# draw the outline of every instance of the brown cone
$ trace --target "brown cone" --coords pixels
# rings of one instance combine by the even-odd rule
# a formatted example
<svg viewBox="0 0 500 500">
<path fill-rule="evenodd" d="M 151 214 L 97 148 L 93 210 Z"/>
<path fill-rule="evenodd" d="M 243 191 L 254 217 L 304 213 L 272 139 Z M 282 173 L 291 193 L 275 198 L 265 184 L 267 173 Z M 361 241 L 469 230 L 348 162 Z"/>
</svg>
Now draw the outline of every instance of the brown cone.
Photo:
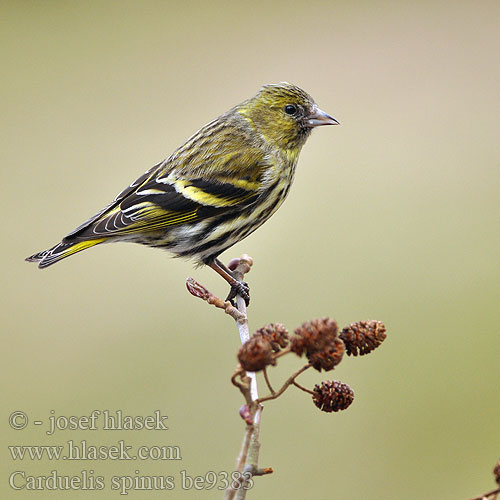
<svg viewBox="0 0 500 500">
<path fill-rule="evenodd" d="M 354 394 L 351 388 L 346 384 L 336 381 L 327 380 L 322 382 L 321 384 L 316 384 L 313 390 L 314 393 L 313 398 L 314 403 L 321 411 L 328 412 L 336 412 L 347 409 L 353 401 L 354 397 Z"/>
<path fill-rule="evenodd" d="M 309 362 L 316 370 L 321 371 L 321 369 L 328 371 L 333 370 L 336 365 L 339 364 L 342 359 L 345 349 L 343 341 L 338 338 L 336 338 L 326 347 L 322 350 L 314 352 L 308 355 Z"/>
<path fill-rule="evenodd" d="M 295 335 L 291 340 L 290 345 L 291 351 L 301 356 L 305 353 L 311 365 L 319 371 L 324 370 L 332 370 L 342 359 L 344 351 L 344 346 L 342 341 L 337 337 L 338 327 L 336 322 L 330 318 L 324 318 L 313 320 L 305 323 L 300 327 L 295 330 Z"/>
<path fill-rule="evenodd" d="M 368 354 L 380 345 L 386 337 L 386 330 L 385 326 L 382 322 L 373 320 L 352 323 L 348 326 L 343 328 L 339 336 L 345 343 L 347 354 L 355 356 Z"/>
<path fill-rule="evenodd" d="M 278 352 L 282 348 L 287 347 L 289 340 L 289 336 L 288 331 L 285 326 L 279 323 L 273 324 L 273 323 L 264 326 L 256 331 L 254 335 L 259 335 L 266 339 L 270 342 L 274 352 Z"/>
<path fill-rule="evenodd" d="M 259 371 L 269 365 L 275 365 L 276 363 L 273 356 L 273 350 L 270 342 L 260 335 L 253 335 L 239 350 L 238 355 L 238 359 L 241 365 L 244 370 L 254 372 Z"/>
</svg>

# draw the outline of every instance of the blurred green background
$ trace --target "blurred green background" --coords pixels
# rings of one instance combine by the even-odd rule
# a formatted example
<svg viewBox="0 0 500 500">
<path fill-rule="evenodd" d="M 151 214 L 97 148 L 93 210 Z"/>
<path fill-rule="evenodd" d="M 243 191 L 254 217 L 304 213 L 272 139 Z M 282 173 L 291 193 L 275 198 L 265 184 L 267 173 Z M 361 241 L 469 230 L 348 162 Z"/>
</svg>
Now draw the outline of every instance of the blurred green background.
<svg viewBox="0 0 500 500">
<path fill-rule="evenodd" d="M 54 469 L 68 476 L 92 469 L 96 475 L 148 475 L 203 475 L 208 471 L 232 470 L 244 431 L 238 411 L 242 399 L 229 382 L 239 341 L 232 319 L 188 295 L 183 281 L 191 274 L 220 296 L 228 290 L 211 269 L 199 269 L 156 250 L 127 244 L 102 246 L 77 255 L 42 273 L 22 258 L 50 246 L 109 201 L 142 172 L 166 156 L 205 123 L 256 92 L 262 84 L 286 80 L 305 88 L 342 126 L 316 130 L 302 152 L 295 182 L 287 202 L 266 225 L 224 255 L 226 261 L 246 251 L 256 262 L 248 278 L 253 292 L 249 315 L 252 329 L 277 320 L 292 328 L 313 317 L 330 315 L 342 325 L 361 319 L 380 319 L 389 327 L 386 343 L 367 358 L 347 358 L 332 374 L 306 373 L 300 381 L 308 386 L 330 377 L 350 384 L 356 395 L 353 405 L 343 414 L 321 414 L 306 395 L 294 390 L 265 406 L 260 465 L 274 467 L 274 475 L 258 479 L 248 498 L 389 499 L 457 499 L 475 496 L 495 486 L 491 470 L 500 456 L 500 310 L 500 181 L 498 129 L 499 97 L 498 2 L 253 2 L 1 2 L 2 106 L 2 277 L 2 498 L 48 498 L 46 493 L 13 492 L 6 481 L 13 469 L 40 476 Z M 181 447 L 181 462 L 12 462 L 6 444 L 62 444 L 69 439 L 87 439 L 89 444 L 167 444 Z M 32 420 L 47 420 L 52 409 L 58 415 L 88 415 L 92 409 L 121 409 L 129 415 L 147 415 L 158 409 L 169 416 L 169 431 L 62 431 L 51 437 L 32 424 L 24 431 L 11 431 L 6 420 L 12 411 L 24 410 Z M 179 486 L 173 492 L 131 492 L 129 498 L 222 498 L 221 491 L 184 491 Z M 50 498 L 121 498 L 107 487 L 103 492 L 50 492 Z M 275 386 L 299 364 L 291 358 L 272 371 Z"/>
</svg>

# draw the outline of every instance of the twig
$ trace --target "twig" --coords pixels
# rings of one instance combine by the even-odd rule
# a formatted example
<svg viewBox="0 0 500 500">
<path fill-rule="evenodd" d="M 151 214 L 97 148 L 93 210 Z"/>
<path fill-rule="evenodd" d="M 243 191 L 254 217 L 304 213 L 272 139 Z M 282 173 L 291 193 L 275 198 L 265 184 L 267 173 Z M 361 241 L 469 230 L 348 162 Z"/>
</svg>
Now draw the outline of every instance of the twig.
<svg viewBox="0 0 500 500">
<path fill-rule="evenodd" d="M 250 389 L 251 379 L 248 377 L 246 372 L 242 369 L 239 364 L 237 369 L 234 373 L 231 378 L 231 382 L 237 387 L 238 387 L 245 398 L 247 404 L 251 409 L 254 405 L 251 394 Z M 239 376 L 241 381 L 237 380 Z"/>
<path fill-rule="evenodd" d="M 238 367 L 234 373 L 231 378 L 231 382 L 237 387 L 241 390 L 245 387 L 243 383 L 237 380 L 237 378 L 241 376 L 243 372 L 240 365 L 238 365 Z"/>
<path fill-rule="evenodd" d="M 245 500 L 247 487 L 252 476 L 269 474 L 273 472 L 273 468 L 258 468 L 258 459 L 260 446 L 259 438 L 262 407 L 259 403 L 256 375 L 254 372 L 244 372 L 239 365 L 231 378 L 231 382 L 240 389 L 247 402 L 247 407 L 242 407 L 247 424 L 240 451 L 236 461 L 236 472 L 245 473 L 238 485 L 231 484 L 225 493 L 225 500 L 233 500 L 236 495 L 237 500 Z M 191 294 L 224 311 L 235 320 L 242 345 L 250 339 L 250 335 L 245 300 L 240 296 L 236 295 L 236 308 L 229 302 L 218 298 L 205 287 L 191 277 L 186 280 L 187 289 Z M 248 255 L 244 254 L 240 259 L 236 259 L 230 262 L 229 266 L 235 279 L 242 281 L 245 275 L 250 271 L 253 261 Z M 272 392 L 272 388 L 265 374 L 267 384 Z M 253 413 L 253 420 L 249 419 Z"/>
<path fill-rule="evenodd" d="M 500 488 L 498 488 L 496 489 L 479 496 L 472 499 L 470 500 L 486 500 L 494 495 L 498 495 L 500 492 Z"/>
<path fill-rule="evenodd" d="M 236 470 L 243 473 L 250 457 L 258 458 L 258 449 L 260 446 L 258 439 L 260 424 L 261 407 L 255 408 L 255 402 L 258 398 L 256 375 L 253 371 L 245 373 L 250 380 L 250 399 L 243 388 L 239 386 L 249 405 L 255 412 L 252 424 L 247 425 L 244 436 L 240 452 L 236 462 Z M 242 345 L 250 339 L 250 335 L 245 300 L 237 294 L 236 299 L 237 311 L 245 317 L 236 322 Z M 234 260 L 229 263 L 229 267 L 232 271 L 235 278 L 241 281 L 243 281 L 245 275 L 250 271 L 253 261 L 249 256 L 244 254 L 239 260 Z M 239 483 L 239 488 L 234 488 L 232 484 L 226 491 L 225 496 L 226 500 L 233 500 L 238 493 L 238 499 L 244 499 L 246 496 L 246 490 L 243 483 Z M 231 380 L 235 383 L 235 374 Z"/>
<path fill-rule="evenodd" d="M 304 366 L 296 372 L 290 376 L 279 390 L 273 394 L 260 398 L 257 401 L 259 404 L 265 401 L 275 399 L 281 395 L 290 385 L 294 383 L 295 378 L 308 369 L 313 366 L 308 364 Z"/>
<path fill-rule="evenodd" d="M 241 449 L 236 461 L 236 465 L 235 470 L 241 472 L 243 469 L 247 458 L 249 443 L 250 445 L 250 440 L 253 433 L 253 429 L 252 425 L 248 425 L 245 431 L 242 444 Z M 234 498 L 236 491 L 237 490 L 228 488 L 226 491 L 226 498 L 230 499 Z"/>
<path fill-rule="evenodd" d="M 246 314 L 242 313 L 237 309 L 228 301 L 224 301 L 212 293 L 205 287 L 199 283 L 192 277 L 188 277 L 186 280 L 186 286 L 189 292 L 194 296 L 199 298 L 216 307 L 224 310 L 226 314 L 230 315 L 238 323 L 236 324 L 247 322 Z"/>
<path fill-rule="evenodd" d="M 244 478 L 236 492 L 236 500 L 244 500 L 246 496 L 248 481 L 246 480 L 246 476 L 254 476 L 257 469 L 258 459 L 260 447 L 259 437 L 261 416 L 262 412 L 262 406 L 259 405 L 254 416 L 254 420 L 252 428 L 253 432 L 251 432 L 247 455 L 245 465 L 242 471 Z"/>
<path fill-rule="evenodd" d="M 312 395 L 316 394 L 311 390 L 303 386 L 294 380 L 292 383 L 295 386 L 303 391 L 308 393 Z"/>
<path fill-rule="evenodd" d="M 272 386 L 268 377 L 267 369 L 268 368 L 264 367 L 263 372 L 264 378 L 269 390 L 270 390 L 271 394 L 274 394 L 275 392 Z"/>
<path fill-rule="evenodd" d="M 236 321 L 240 337 L 242 345 L 250 339 L 250 335 L 246 310 L 246 305 L 244 300 L 240 295 L 236 295 L 236 301 L 237 309 L 244 318 Z M 244 253 L 238 260 L 234 260 L 229 263 L 229 267 L 232 271 L 234 278 L 240 281 L 243 281 L 244 277 L 250 270 L 253 263 L 253 259 Z M 246 372 L 251 381 L 250 390 L 252 400 L 257 400 L 258 396 L 256 374 L 253 372 Z"/>
<path fill-rule="evenodd" d="M 291 352 L 291 347 L 289 346 L 285 348 L 284 348 L 277 353 L 273 355 L 275 360 L 290 352 Z"/>
</svg>

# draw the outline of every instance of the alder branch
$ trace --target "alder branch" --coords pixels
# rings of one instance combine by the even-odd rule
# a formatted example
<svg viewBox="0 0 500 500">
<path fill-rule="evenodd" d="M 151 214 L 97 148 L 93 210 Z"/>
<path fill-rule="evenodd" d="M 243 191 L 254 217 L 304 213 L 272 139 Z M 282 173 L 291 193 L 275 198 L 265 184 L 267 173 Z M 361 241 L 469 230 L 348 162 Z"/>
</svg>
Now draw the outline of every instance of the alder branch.
<svg viewBox="0 0 500 500">
<path fill-rule="evenodd" d="M 247 421 L 247 425 L 244 436 L 241 449 L 236 462 L 236 471 L 254 476 L 261 472 L 258 468 L 258 458 L 260 446 L 259 438 L 262 407 L 255 403 L 258 399 L 257 381 L 255 372 L 247 372 L 246 374 L 250 381 L 250 404 L 248 404 L 248 395 L 242 390 L 247 401 L 249 411 L 253 416 L 253 421 Z M 253 261 L 248 255 L 242 255 L 238 262 L 235 260 L 230 262 L 228 267 L 232 270 L 234 277 L 242 282 L 245 275 L 250 271 Z M 250 339 L 250 335 L 246 310 L 246 305 L 244 299 L 238 295 L 236 299 L 237 308 L 239 312 L 245 315 L 246 320 L 237 322 L 241 343 L 243 344 Z M 230 500 L 236 497 L 237 500 L 245 500 L 247 491 L 246 487 L 248 483 L 245 481 L 240 481 L 237 488 L 232 485 L 226 490 L 225 499 Z M 270 473 L 273 469 L 265 469 Z"/>
<path fill-rule="evenodd" d="M 236 472 L 241 473 L 225 491 L 225 500 L 244 500 L 248 489 L 253 485 L 253 477 L 273 473 L 273 468 L 259 468 L 258 463 L 260 447 L 259 436 L 263 408 L 262 403 L 278 398 L 292 385 L 313 396 L 313 404 L 322 411 L 330 413 L 348 409 L 354 398 L 354 393 L 347 384 L 333 380 L 325 380 L 311 390 L 298 383 L 296 379 L 304 372 L 312 367 L 318 370 L 330 371 L 341 362 L 344 352 L 355 356 L 368 354 L 379 346 L 386 337 L 386 328 L 382 322 L 373 320 L 360 321 L 350 324 L 339 333 L 337 322 L 329 317 L 314 319 L 304 323 L 294 331 L 294 335 L 291 339 L 287 329 L 280 323 L 264 325 L 251 338 L 245 302 L 241 296 L 236 296 L 236 307 L 229 302 L 221 300 L 192 278 L 188 278 L 187 287 L 191 294 L 222 310 L 235 320 L 243 347 L 238 352 L 239 363 L 231 378 L 232 384 L 238 388 L 247 402 L 240 408 L 239 412 L 246 425 L 240 451 L 236 461 Z M 267 366 L 274 366 L 279 358 L 292 352 L 300 357 L 305 353 L 308 359 L 307 363 L 289 377 L 277 391 L 273 387 L 267 370 Z M 253 262 L 246 254 L 239 259 L 233 259 L 228 266 L 235 279 L 241 282 L 250 270 Z M 262 371 L 269 394 L 263 397 L 258 397 L 256 373 L 248 370 Z M 500 490 L 495 490 L 473 500 L 495 500 Z M 500 463 L 495 468 L 497 478 L 500 474 Z"/>
<path fill-rule="evenodd" d="M 245 300 L 240 295 L 236 295 L 236 300 L 237 310 L 244 318 L 236 321 L 242 345 L 250 339 L 250 334 Z M 239 281 L 243 281 L 245 275 L 250 271 L 253 264 L 253 259 L 244 253 L 239 259 L 233 259 L 228 266 L 232 272 L 235 279 Z M 258 399 L 258 395 L 256 374 L 253 372 L 247 372 L 247 376 L 250 378 L 251 382 L 250 386 L 251 398 L 254 401 Z"/>
<path fill-rule="evenodd" d="M 245 430 L 241 448 L 236 461 L 236 471 L 246 474 L 250 477 L 272 473 L 273 469 L 268 467 L 261 469 L 257 466 L 260 446 L 259 438 L 262 408 L 258 401 L 259 397 L 255 372 L 246 372 L 239 366 L 231 378 L 231 382 L 240 389 L 247 403 L 240 411 L 240 414 L 247 424 Z M 250 339 L 250 335 L 245 300 L 240 296 L 236 295 L 236 308 L 229 302 L 218 298 L 192 277 L 186 279 L 187 290 L 193 295 L 222 310 L 234 319 L 240 336 L 242 345 Z M 244 277 L 250 270 L 254 260 L 244 253 L 239 259 L 233 259 L 228 266 L 236 280 L 243 281 Z M 233 500 L 236 495 L 236 500 L 244 500 L 246 496 L 248 481 L 244 479 L 235 485 L 231 484 L 225 493 L 225 500 Z"/>
</svg>

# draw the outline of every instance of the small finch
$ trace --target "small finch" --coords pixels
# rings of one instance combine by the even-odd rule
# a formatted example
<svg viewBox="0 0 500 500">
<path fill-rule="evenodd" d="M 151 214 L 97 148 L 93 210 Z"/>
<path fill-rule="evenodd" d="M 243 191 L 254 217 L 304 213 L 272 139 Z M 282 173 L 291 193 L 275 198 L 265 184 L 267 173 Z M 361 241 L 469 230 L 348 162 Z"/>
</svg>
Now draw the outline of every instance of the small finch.
<svg viewBox="0 0 500 500">
<path fill-rule="evenodd" d="M 128 241 L 168 250 L 177 256 L 196 259 L 197 263 L 209 265 L 231 285 L 228 301 L 239 294 L 249 303 L 249 289 L 247 284 L 234 278 L 232 272 L 217 258 L 221 253 L 253 232 L 277 210 L 284 200 L 292 183 L 299 153 L 312 129 L 318 126 L 339 124 L 335 119 L 319 109 L 313 99 L 297 86 L 283 82 L 263 86 L 256 95 L 231 109 L 199 130 L 170 156 L 147 171 L 123 191 L 107 206 L 66 236 L 54 247 L 28 257 L 27 261 L 38 262 L 39 268 L 44 268 L 85 249 L 106 242 Z"/>
</svg>

